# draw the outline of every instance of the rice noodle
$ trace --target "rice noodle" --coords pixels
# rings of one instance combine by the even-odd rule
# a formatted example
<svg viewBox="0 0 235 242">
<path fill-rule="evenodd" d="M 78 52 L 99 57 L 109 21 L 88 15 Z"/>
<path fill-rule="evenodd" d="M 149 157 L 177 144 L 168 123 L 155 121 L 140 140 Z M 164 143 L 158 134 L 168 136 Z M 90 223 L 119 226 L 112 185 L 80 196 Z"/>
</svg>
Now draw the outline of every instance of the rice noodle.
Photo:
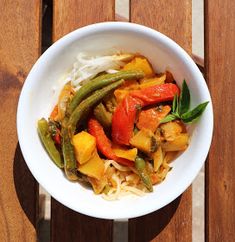
<svg viewBox="0 0 235 242">
<path fill-rule="evenodd" d="M 105 173 L 110 165 L 111 165 L 112 161 L 113 160 L 105 160 L 104 167 L 104 168 Z"/>
<path fill-rule="evenodd" d="M 117 200 L 119 196 L 121 189 L 121 182 L 117 174 L 113 174 L 112 177 L 112 178 L 115 182 L 117 186 L 115 190 L 115 188 L 111 188 L 109 192 L 108 192 L 106 196 L 106 194 L 102 194 L 103 198 L 107 200 Z"/>
<path fill-rule="evenodd" d="M 141 186 L 137 187 L 137 183 L 136 186 L 133 182 L 133 179 L 134 181 L 136 174 L 135 176 L 136 171 L 134 168 L 126 167 L 119 164 L 115 161 L 111 160 L 106 160 L 105 163 L 105 172 L 111 165 L 115 168 L 116 172 L 112 175 L 111 179 L 112 179 L 111 183 L 115 182 L 115 188 L 114 186 L 109 190 L 107 194 L 102 194 L 102 196 L 105 200 L 109 200 L 109 201 L 113 200 L 117 200 L 124 196 L 131 195 L 143 196 L 146 192 L 146 190 L 144 186 L 143 187 Z"/>
<path fill-rule="evenodd" d="M 145 192 L 137 188 L 132 186 L 125 185 L 121 187 L 122 189 L 126 191 L 130 191 L 130 192 L 139 196 L 144 196 L 145 194 Z"/>
<path fill-rule="evenodd" d="M 133 58 L 133 54 L 123 54 L 105 55 L 101 56 L 103 55 L 92 56 L 87 52 L 81 52 L 77 55 L 77 59 L 76 61 L 73 65 L 73 69 L 71 71 L 69 75 L 71 82 L 74 87 L 77 87 L 81 82 L 85 80 L 89 80 L 96 76 L 97 74 L 102 72 L 105 71 L 113 72 L 117 70 L 121 67 L 125 65 L 126 61 L 127 61 Z"/>
</svg>

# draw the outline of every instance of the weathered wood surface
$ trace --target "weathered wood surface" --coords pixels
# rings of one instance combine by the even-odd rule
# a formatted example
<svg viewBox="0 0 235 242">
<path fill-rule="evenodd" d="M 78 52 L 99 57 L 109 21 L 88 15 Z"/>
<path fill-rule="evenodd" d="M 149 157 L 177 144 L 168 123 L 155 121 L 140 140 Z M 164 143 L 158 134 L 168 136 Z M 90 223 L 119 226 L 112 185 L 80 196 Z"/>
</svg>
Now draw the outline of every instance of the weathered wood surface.
<svg viewBox="0 0 235 242">
<path fill-rule="evenodd" d="M 53 39 L 54 41 L 60 38 L 66 34 L 80 27 L 97 22 L 110 21 L 114 20 L 115 12 L 114 13 L 115 1 L 113 0 L 101 0 L 97 1 L 89 0 L 54 0 L 53 17 Z"/>
<path fill-rule="evenodd" d="M 109 220 L 104 220 L 92 218 L 75 212 L 63 206 L 53 199 L 51 206 L 52 210 L 51 217 L 52 215 L 51 228 L 51 240 L 55 242 L 73 241 L 90 242 L 94 241 L 95 242 L 100 241 L 105 242 L 112 241 L 112 232 L 113 222 Z M 54 0 L 53 33 L 53 42 L 69 32 L 80 27 L 97 22 L 112 20 L 114 20 L 114 0 L 102 0 L 98 1 L 86 0 Z"/>
<path fill-rule="evenodd" d="M 137 0 L 131 0 L 130 9 L 130 18 L 131 22 L 142 24 L 157 30 L 171 38 L 175 41 L 182 47 L 190 54 L 192 50 L 192 0 L 183 0 L 179 1 L 171 0 L 149 0 L 145 1 Z"/>
<path fill-rule="evenodd" d="M 30 69 L 40 54 L 40 28 L 41 0 L 29 1 L 4 0 L 0 2 L 0 24 L 1 28 L 0 35 L 0 98 L 1 102 L 0 121 L 0 198 L 0 241 L 20 241 L 36 241 L 37 204 L 38 194 L 38 186 L 28 169 L 23 158 L 17 141 L 16 126 L 16 112 L 19 94 L 23 83 Z"/>
<path fill-rule="evenodd" d="M 22 85 L 29 70 L 40 54 L 41 8 L 41 0 L 25 1 L 2 0 L 0 4 L 0 23 L 1 27 L 0 36 L 0 97 L 1 101 L 0 124 L 0 178 L 0 241 L 36 241 L 36 234 L 38 186 L 25 164 L 17 141 L 16 128 L 16 109 L 19 95 Z M 234 208 L 235 200 L 235 185 L 233 173 L 235 169 L 234 156 L 234 115 L 231 109 L 235 96 L 234 73 L 235 57 L 235 2 L 230 0 L 217 0 L 213 1 L 205 0 L 205 63 L 206 77 L 212 96 L 214 106 L 215 122 L 214 137 L 206 169 L 206 241 L 234 241 L 235 233 L 235 212 Z M 129 241 L 191 241 L 192 220 L 191 207 L 191 187 L 182 196 L 166 207 L 147 216 L 130 220 L 129 229 Z M 149 26 L 156 29 L 172 38 L 191 54 L 191 0 L 183 0 L 176 3 L 172 0 L 157 0 L 149 1 L 131 0 L 130 5 L 131 21 Z M 112 241 L 112 221 L 95 219 L 73 212 L 52 199 L 52 210 L 51 237 L 52 241 Z M 91 23 L 110 20 L 114 20 L 114 1 L 68 0 L 54 0 L 53 17 L 53 42 L 65 34 L 77 28 Z M 221 109 L 225 115 L 221 116 Z"/>
<path fill-rule="evenodd" d="M 144 241 L 162 241 L 177 242 L 186 241 L 188 242 L 192 240 L 192 192 L 190 187 L 184 194 L 169 205 L 160 210 L 150 215 L 139 218 L 129 220 L 129 241 L 133 242 Z M 164 1 L 166 0 L 141 1 L 139 0 L 131 0 L 130 11 L 130 21 L 148 26 L 157 30 L 165 34 L 174 40 L 179 44 L 191 55 L 192 41 L 192 21 L 191 17 L 192 5 L 191 0 L 184 0 L 176 2 L 173 0 Z"/>
<path fill-rule="evenodd" d="M 205 69 L 206 77 L 212 97 L 214 112 L 214 133 L 208 161 L 206 165 L 206 241 L 211 242 L 217 242 L 222 241 L 231 242 L 235 241 L 235 180 L 234 176 L 235 166 L 235 117 L 233 109 L 235 102 L 235 19 L 235 1 L 227 0 L 216 0 L 212 1 L 206 0 L 205 3 Z"/>
<path fill-rule="evenodd" d="M 51 241 L 56 242 L 62 241 L 61 242 L 67 241 L 74 242 L 72 241 L 85 242 L 98 242 L 96 241 L 105 242 L 112 242 L 112 233 L 113 225 L 112 221 L 99 219 L 94 218 L 83 215 L 73 211 L 56 201 L 56 200 L 52 199 L 51 212 Z"/>
</svg>

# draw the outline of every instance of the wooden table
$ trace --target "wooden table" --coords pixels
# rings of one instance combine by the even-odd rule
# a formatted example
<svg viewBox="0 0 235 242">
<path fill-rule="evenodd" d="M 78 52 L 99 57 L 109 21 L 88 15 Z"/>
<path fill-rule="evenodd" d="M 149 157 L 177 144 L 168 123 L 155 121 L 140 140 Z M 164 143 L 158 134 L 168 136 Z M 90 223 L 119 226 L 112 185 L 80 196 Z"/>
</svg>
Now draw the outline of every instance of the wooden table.
<svg viewBox="0 0 235 242">
<path fill-rule="evenodd" d="M 45 33 L 55 41 L 67 33 L 82 26 L 97 22 L 115 20 L 114 0 L 56 0 L 47 2 L 53 5 L 53 18 L 48 20 L 52 26 L 42 20 L 42 0 L 0 0 L 0 101 L 1 99 L 0 112 L 0 241 L 36 241 L 38 214 L 38 184 L 32 176 L 27 167 L 21 153 L 16 134 L 16 111 L 19 94 L 28 72 L 41 53 L 42 47 L 42 37 Z M 235 167 L 235 131 L 235 118 L 233 107 L 235 100 L 235 0 L 205 0 L 205 75 L 213 100 L 215 120 L 215 127 L 213 141 L 206 167 L 206 177 L 205 202 L 206 206 L 205 219 L 205 235 L 206 241 L 215 242 L 219 241 L 231 242 L 235 241 L 235 181 L 234 177 Z M 129 241 L 137 242 L 139 241 L 188 242 L 192 241 L 192 192 L 190 187 L 183 195 L 164 208 L 149 215 L 129 220 Z M 149 26 L 160 31 L 175 40 L 190 54 L 192 45 L 192 20 L 191 16 L 192 8 L 192 0 L 130 0 L 130 17 L 129 21 Z M 74 241 L 112 241 L 113 221 L 92 218 L 74 212 L 52 199 L 51 208 L 51 241 L 61 242 Z"/>
</svg>

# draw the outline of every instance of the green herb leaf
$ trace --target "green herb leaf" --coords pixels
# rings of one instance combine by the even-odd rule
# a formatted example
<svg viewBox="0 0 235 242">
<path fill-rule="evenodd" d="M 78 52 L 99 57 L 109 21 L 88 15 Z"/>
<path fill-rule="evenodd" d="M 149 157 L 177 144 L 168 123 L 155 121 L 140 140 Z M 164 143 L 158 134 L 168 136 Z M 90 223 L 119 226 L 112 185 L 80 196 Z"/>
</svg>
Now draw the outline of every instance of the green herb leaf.
<svg viewBox="0 0 235 242">
<path fill-rule="evenodd" d="M 177 93 L 174 97 L 172 107 L 172 112 L 175 113 L 177 109 L 178 105 L 178 97 Z"/>
<path fill-rule="evenodd" d="M 159 122 L 162 123 L 166 123 L 174 120 L 178 118 L 173 114 L 170 114 L 168 115 Z"/>
<path fill-rule="evenodd" d="M 184 80 L 182 84 L 181 93 L 179 98 L 176 94 L 174 97 L 172 105 L 172 112 L 160 121 L 160 123 L 166 123 L 177 119 L 181 119 L 184 123 L 190 123 L 196 120 L 201 116 L 205 109 L 208 103 L 208 102 L 203 103 L 199 105 L 195 108 L 193 110 L 189 111 L 190 103 L 190 93 L 189 89 L 185 80 Z"/>
<path fill-rule="evenodd" d="M 200 117 L 204 111 L 206 107 L 209 102 L 205 102 L 200 104 L 192 110 L 185 113 L 181 115 L 181 119 L 182 119 L 184 123 L 190 123 L 194 121 Z"/>
<path fill-rule="evenodd" d="M 178 103 L 179 109 L 179 115 L 181 115 L 187 112 L 188 112 L 190 104 L 190 93 L 189 89 L 185 80 L 184 79 L 182 86 L 180 97 L 179 104 Z"/>
</svg>

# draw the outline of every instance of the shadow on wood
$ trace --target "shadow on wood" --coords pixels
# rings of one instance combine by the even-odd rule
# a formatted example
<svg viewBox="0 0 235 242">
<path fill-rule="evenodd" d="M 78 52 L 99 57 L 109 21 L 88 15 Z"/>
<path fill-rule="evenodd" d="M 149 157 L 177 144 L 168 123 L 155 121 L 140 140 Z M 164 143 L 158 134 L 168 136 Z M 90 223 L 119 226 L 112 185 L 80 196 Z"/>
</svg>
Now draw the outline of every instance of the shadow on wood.
<svg viewBox="0 0 235 242">
<path fill-rule="evenodd" d="M 97 241 L 106 242 L 111 242 L 112 240 L 113 221 L 111 220 L 99 219 L 84 215 L 76 212 L 62 205 L 54 199 L 52 197 L 51 214 L 51 242 L 60 242 L 68 241 L 72 242 L 74 241 L 85 242 L 89 241 L 90 242 L 99 242 Z"/>
<path fill-rule="evenodd" d="M 38 209 L 38 184 L 35 180 L 27 166 L 25 162 L 20 148 L 19 143 L 17 143 L 17 147 L 16 147 L 14 159 L 13 170 L 15 188 L 20 204 L 26 215 L 32 224 L 35 228 L 37 227 Z"/>
<path fill-rule="evenodd" d="M 162 230 L 169 224 L 177 209 L 179 205 L 181 200 L 181 196 L 180 196 L 168 205 L 157 211 L 147 215 L 129 220 L 129 241 L 133 241 L 138 242 L 138 241 L 145 242 L 153 240 L 157 235 L 161 233 Z"/>
</svg>

